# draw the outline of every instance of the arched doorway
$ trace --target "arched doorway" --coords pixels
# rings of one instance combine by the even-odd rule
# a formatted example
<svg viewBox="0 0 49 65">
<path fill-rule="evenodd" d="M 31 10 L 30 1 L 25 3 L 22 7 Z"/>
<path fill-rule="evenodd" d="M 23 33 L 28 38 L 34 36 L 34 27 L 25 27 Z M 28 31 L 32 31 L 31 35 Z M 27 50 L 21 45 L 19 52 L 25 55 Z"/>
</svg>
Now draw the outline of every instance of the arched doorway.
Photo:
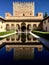
<svg viewBox="0 0 49 65">
<path fill-rule="evenodd" d="M 11 30 L 15 30 L 14 24 L 11 24 Z"/>
<path fill-rule="evenodd" d="M 21 32 L 25 32 L 26 30 L 26 26 L 25 22 L 22 22 L 21 25 Z M 26 33 L 21 33 L 21 40 L 23 43 L 26 42 Z"/>
<path fill-rule="evenodd" d="M 26 35 L 27 34 L 23 33 L 21 35 L 21 40 L 23 43 L 26 42 Z"/>
<path fill-rule="evenodd" d="M 23 22 L 21 25 L 21 31 L 23 31 L 23 33 L 26 29 L 26 24 Z"/>
<path fill-rule="evenodd" d="M 16 24 L 16 31 L 20 30 L 20 25 L 18 24 Z"/>
<path fill-rule="evenodd" d="M 37 25 L 35 24 L 33 24 L 33 30 L 36 30 L 37 29 Z"/>
<path fill-rule="evenodd" d="M 27 26 L 27 30 L 30 31 L 31 29 L 31 24 L 28 24 Z"/>
<path fill-rule="evenodd" d="M 10 29 L 10 25 L 8 24 L 6 24 L 6 30 L 9 31 Z"/>
</svg>

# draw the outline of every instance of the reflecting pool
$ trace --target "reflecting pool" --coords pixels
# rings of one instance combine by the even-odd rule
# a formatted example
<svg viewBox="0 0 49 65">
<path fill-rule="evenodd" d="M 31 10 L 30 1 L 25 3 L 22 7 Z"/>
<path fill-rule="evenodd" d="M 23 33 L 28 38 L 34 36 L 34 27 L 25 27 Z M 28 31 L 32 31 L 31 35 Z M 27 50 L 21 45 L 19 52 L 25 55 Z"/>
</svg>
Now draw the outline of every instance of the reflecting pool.
<svg viewBox="0 0 49 65">
<path fill-rule="evenodd" d="M 18 47 L 15 45 L 11 46 L 13 45 L 5 45 L 4 47 L 0 49 L 0 63 L 1 65 L 5 64 L 6 65 L 11 65 L 9 64 L 14 65 L 22 65 L 29 64 L 27 65 L 38 64 L 44 64 L 42 63 L 46 64 L 49 64 L 49 50 L 46 49 L 48 48 L 44 48 L 43 45 L 36 45 L 38 46 L 34 45 L 32 46 L 34 47 Z"/>
<path fill-rule="evenodd" d="M 9 39 L 12 39 L 12 43 L 11 44 L 6 44 L 4 43 L 4 45 L 2 45 L 2 42 L 5 42 L 5 39 L 2 40 L 0 40 L 0 65 L 42 65 L 45 64 L 46 65 L 48 64 L 49 65 L 49 49 L 46 48 L 45 46 L 42 45 L 41 41 L 40 43 L 38 42 L 38 43 L 35 43 L 35 42 L 34 43 L 31 43 L 29 42 L 29 43 L 25 43 L 26 40 L 26 35 L 28 40 L 28 41 L 30 41 L 31 37 L 33 40 L 36 41 L 36 38 L 32 38 L 32 36 L 29 35 L 29 34 L 25 34 L 24 33 L 20 35 L 20 34 L 17 35 L 16 36 L 14 35 L 14 36 L 11 36 L 7 38 L 6 39 L 8 42 L 11 43 L 9 42 Z M 22 40 L 22 43 L 14 43 L 13 41 L 18 40 L 18 42 L 21 35 L 21 40 Z M 16 37 L 16 39 L 14 39 Z M 9 38 L 12 37 L 12 38 Z M 15 37 L 14 36 L 15 36 Z M 17 36 L 17 37 L 16 36 Z M 14 44 L 13 43 L 14 43 Z"/>
</svg>

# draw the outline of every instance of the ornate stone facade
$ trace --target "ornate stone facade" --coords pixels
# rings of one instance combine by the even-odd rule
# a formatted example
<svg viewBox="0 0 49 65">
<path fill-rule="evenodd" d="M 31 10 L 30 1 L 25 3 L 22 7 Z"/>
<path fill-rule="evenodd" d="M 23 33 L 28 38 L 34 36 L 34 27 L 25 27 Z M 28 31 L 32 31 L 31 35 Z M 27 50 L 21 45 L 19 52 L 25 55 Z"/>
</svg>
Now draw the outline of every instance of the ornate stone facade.
<svg viewBox="0 0 49 65">
<path fill-rule="evenodd" d="M 13 30 L 24 32 L 25 31 L 29 31 L 36 30 L 41 22 L 43 18 L 43 13 L 39 12 L 36 17 L 34 14 L 34 10 L 35 12 L 34 6 L 35 8 L 34 3 L 34 2 L 29 3 L 31 2 L 20 3 L 18 2 L 13 2 L 13 15 L 12 15 L 9 13 L 5 13 L 5 18 L 0 17 L 1 22 L 0 23 L 0 30 L 4 31 Z M 6 39 L 6 42 L 11 42 L 9 43 L 14 42 L 22 42 L 22 36 L 25 35 L 25 40 L 26 44 L 28 42 L 35 42 L 35 39 L 30 35 L 26 34 L 23 34 L 21 37 L 21 34 L 17 34 L 17 36 L 16 34 L 14 38 L 14 36 Z M 38 42 L 37 38 L 36 41 L 37 42 Z M 26 36 L 28 35 L 28 37 Z M 33 39 L 34 39 L 34 40 L 33 41 Z M 24 40 L 23 41 L 24 43 Z"/>
<path fill-rule="evenodd" d="M 26 2 L 23 3 L 15 2 L 16 3 L 13 2 L 13 15 L 16 16 L 34 16 L 34 2 L 30 2 L 32 3 L 29 2 L 24 3 Z"/>
</svg>

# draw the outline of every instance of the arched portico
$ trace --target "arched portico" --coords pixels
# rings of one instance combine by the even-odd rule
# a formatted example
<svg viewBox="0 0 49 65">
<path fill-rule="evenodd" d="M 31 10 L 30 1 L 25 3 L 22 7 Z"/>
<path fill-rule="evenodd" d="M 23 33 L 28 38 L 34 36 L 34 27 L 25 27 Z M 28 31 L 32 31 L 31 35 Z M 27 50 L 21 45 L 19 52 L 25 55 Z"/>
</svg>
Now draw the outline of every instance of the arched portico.
<svg viewBox="0 0 49 65">
<path fill-rule="evenodd" d="M 26 23 L 22 22 L 24 23 L 21 23 L 21 31 L 26 31 Z"/>
<path fill-rule="evenodd" d="M 37 29 L 37 25 L 35 24 L 33 24 L 33 30 L 36 30 Z"/>
<path fill-rule="evenodd" d="M 6 24 L 6 30 L 9 31 L 10 29 L 10 25 L 8 24 Z"/>
</svg>

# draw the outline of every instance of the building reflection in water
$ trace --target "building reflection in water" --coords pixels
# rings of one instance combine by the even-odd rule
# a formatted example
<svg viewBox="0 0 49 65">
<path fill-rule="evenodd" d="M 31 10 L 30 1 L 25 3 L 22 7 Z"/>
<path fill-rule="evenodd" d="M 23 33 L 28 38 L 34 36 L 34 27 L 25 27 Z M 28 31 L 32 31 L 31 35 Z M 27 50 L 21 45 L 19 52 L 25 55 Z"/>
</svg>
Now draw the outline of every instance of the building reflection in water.
<svg viewBox="0 0 49 65">
<path fill-rule="evenodd" d="M 13 47 L 13 55 L 14 59 L 18 60 L 19 58 L 19 60 L 22 59 L 34 59 L 34 57 L 35 51 L 34 53 L 35 49 L 35 48 L 39 49 L 37 50 L 41 52 L 43 47 L 42 45 L 33 45 L 29 47 L 30 46 L 26 47 L 28 46 L 22 46 L 21 48 L 21 45 L 17 46 L 18 45 L 6 45 L 6 51 L 10 52 Z"/>
</svg>

